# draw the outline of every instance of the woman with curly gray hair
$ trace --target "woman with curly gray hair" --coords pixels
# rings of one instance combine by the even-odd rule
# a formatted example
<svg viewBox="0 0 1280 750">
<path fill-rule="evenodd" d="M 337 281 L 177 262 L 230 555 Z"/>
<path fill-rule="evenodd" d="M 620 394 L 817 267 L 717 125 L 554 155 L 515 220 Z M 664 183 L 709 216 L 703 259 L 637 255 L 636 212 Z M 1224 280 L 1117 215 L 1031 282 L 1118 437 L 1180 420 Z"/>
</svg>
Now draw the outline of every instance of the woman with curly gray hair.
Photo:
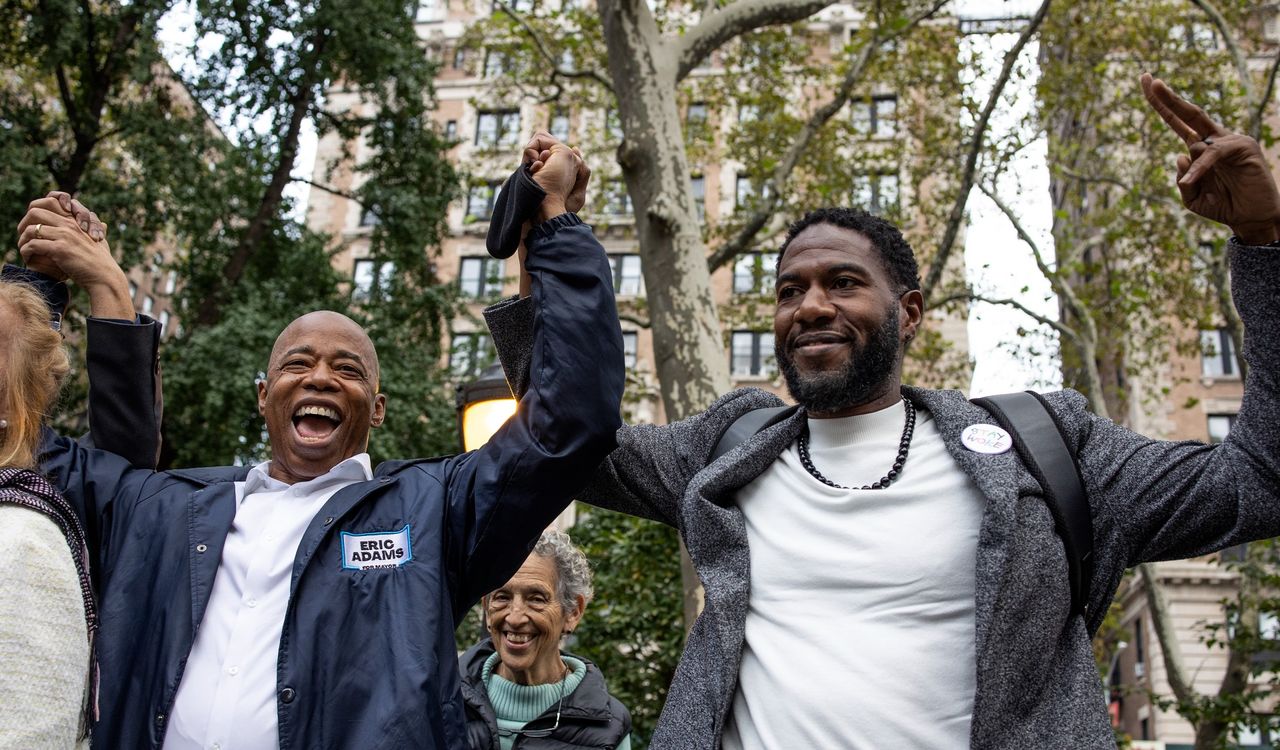
<svg viewBox="0 0 1280 750">
<path fill-rule="evenodd" d="M 474 750 L 511 750 L 515 748 L 567 747 L 630 750 L 630 716 L 625 706 L 610 695 L 598 668 L 590 660 L 561 651 L 561 639 L 575 630 L 593 594 L 591 568 L 585 556 L 562 531 L 546 530 L 519 571 L 503 586 L 487 595 L 481 603 L 490 636 L 460 656 L 470 747 Z"/>
</svg>

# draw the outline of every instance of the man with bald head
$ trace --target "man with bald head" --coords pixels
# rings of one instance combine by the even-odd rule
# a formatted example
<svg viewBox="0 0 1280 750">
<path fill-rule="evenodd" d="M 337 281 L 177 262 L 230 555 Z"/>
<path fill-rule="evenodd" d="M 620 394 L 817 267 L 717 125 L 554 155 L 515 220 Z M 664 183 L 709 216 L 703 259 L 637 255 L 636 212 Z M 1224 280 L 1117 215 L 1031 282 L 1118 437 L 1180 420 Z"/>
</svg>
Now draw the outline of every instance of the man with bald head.
<svg viewBox="0 0 1280 750">
<path fill-rule="evenodd" d="M 378 354 L 360 325 L 336 312 L 310 312 L 289 324 L 274 343 L 257 399 L 270 439 L 270 460 L 254 466 L 153 472 L 129 466 L 123 458 L 50 437 L 43 467 L 85 517 L 101 583 L 101 715 L 93 730 L 94 745 L 109 748 L 459 748 L 467 743 L 453 632 L 474 601 L 511 578 L 537 539 L 615 444 L 624 376 L 621 338 L 607 257 L 588 229 L 571 211 L 580 209 L 589 172 L 575 151 L 540 133 L 525 156 L 546 196 L 526 240 L 531 297 L 499 303 L 485 312 L 496 338 L 512 320 L 533 343 L 531 377 L 515 415 L 482 449 L 461 456 L 384 463 L 373 469 L 366 451 L 370 433 L 386 418 L 386 397 L 378 391 Z M 20 243 L 27 261 L 53 267 L 76 262 L 28 231 Z M 31 219 L 47 232 L 61 219 L 41 214 Z"/>
</svg>

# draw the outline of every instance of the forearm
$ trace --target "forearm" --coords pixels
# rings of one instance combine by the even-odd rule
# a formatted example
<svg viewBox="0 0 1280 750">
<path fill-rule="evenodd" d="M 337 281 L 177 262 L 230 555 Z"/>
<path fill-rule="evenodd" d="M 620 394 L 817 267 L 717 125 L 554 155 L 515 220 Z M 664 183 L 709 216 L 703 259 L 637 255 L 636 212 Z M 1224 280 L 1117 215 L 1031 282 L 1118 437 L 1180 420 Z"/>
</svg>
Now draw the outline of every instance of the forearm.
<svg viewBox="0 0 1280 750">
<path fill-rule="evenodd" d="M 468 585 L 461 598 L 468 601 L 506 580 L 526 554 L 528 543 L 565 507 L 586 482 L 594 468 L 614 446 L 614 434 L 620 425 L 621 396 L 624 384 L 621 338 L 607 260 L 588 228 L 572 217 L 563 217 L 549 226 L 541 226 L 531 233 L 528 265 L 532 281 L 533 323 L 528 387 L 515 414 L 479 452 L 462 458 L 459 477 L 470 490 L 465 498 L 467 509 L 454 515 L 461 539 L 468 539 L 462 558 Z"/>
</svg>

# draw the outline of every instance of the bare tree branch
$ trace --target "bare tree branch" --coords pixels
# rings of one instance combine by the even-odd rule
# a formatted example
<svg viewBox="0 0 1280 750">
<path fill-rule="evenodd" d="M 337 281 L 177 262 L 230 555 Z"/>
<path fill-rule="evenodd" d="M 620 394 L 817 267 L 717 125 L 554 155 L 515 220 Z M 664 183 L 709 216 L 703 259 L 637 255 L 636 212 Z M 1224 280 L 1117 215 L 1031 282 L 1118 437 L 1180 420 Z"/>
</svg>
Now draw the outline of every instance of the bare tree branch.
<svg viewBox="0 0 1280 750">
<path fill-rule="evenodd" d="M 1056 331 L 1061 335 L 1079 341 L 1079 332 L 1058 320 L 1046 316 L 1033 310 L 1020 301 L 1010 298 L 993 298 L 978 294 L 971 294 L 970 299 L 974 301 L 983 302 L 994 305 L 1000 305 L 1014 308 L 1041 324 L 1048 326 Z"/>
<path fill-rule="evenodd" d="M 906 24 L 883 36 L 878 26 L 850 66 L 831 100 L 814 112 L 796 136 L 771 176 L 766 197 L 762 204 L 754 208 L 741 229 L 730 239 L 717 248 L 708 259 L 708 268 L 714 271 L 745 250 L 776 213 L 785 185 L 811 142 L 830 119 L 842 109 L 849 100 L 878 49 L 888 42 L 905 35 L 919 24 L 936 14 L 947 0 L 937 0 L 931 7 L 914 17 Z"/>
<path fill-rule="evenodd" d="M 558 77 L 573 79 L 587 79 L 594 80 L 613 94 L 613 85 L 611 80 L 604 72 L 594 69 L 580 70 L 563 67 L 546 46 L 540 34 L 518 13 L 505 0 L 495 0 L 496 6 L 515 22 L 534 45 L 540 56 L 549 64 L 553 78 Z"/>
<path fill-rule="evenodd" d="M 1152 563 L 1145 563 L 1138 566 L 1139 573 L 1143 582 L 1148 606 L 1151 612 L 1153 625 L 1162 651 L 1169 684 L 1175 696 L 1179 701 L 1188 702 L 1194 700 L 1196 695 L 1188 677 L 1168 605 L 1157 578 L 1157 574 Z"/>
<path fill-rule="evenodd" d="M 1052 0 L 1043 0 L 1039 8 L 1023 30 L 1015 44 L 1005 56 L 1001 71 L 992 88 L 987 101 L 976 122 L 958 187 L 956 199 L 947 221 L 945 231 L 921 289 L 926 299 L 940 281 L 957 238 L 964 218 L 968 195 L 974 183 L 978 157 L 982 149 L 992 114 L 1011 76 L 1016 62 L 1022 51 L 1037 32 L 1047 15 Z"/>
<path fill-rule="evenodd" d="M 697 24 L 682 35 L 668 41 L 678 62 L 676 82 L 681 81 L 716 49 L 735 37 L 763 27 L 800 21 L 833 4 L 837 0 L 734 0 L 728 4 L 705 14 Z"/>
<path fill-rule="evenodd" d="M 302 183 L 326 193 L 352 201 L 364 208 L 370 208 L 356 194 L 338 189 L 324 184 L 315 182 L 309 179 L 298 177 L 292 177 L 291 181 L 297 183 Z"/>
<path fill-rule="evenodd" d="M 1277 75 L 1280 70 L 1280 53 L 1277 53 L 1271 64 L 1266 76 L 1265 86 L 1262 94 L 1258 100 L 1254 102 L 1250 121 L 1258 124 L 1257 132 L 1249 134 L 1257 140 L 1261 139 L 1261 126 L 1266 108 L 1274 94 Z"/>
<path fill-rule="evenodd" d="M 1246 126 L 1246 132 L 1257 139 L 1256 133 L 1260 133 L 1261 118 L 1255 119 L 1253 105 L 1258 101 L 1256 89 L 1249 73 L 1247 57 L 1241 49 L 1227 20 L 1216 6 L 1209 0 L 1191 0 L 1209 19 L 1223 39 L 1229 55 L 1236 69 L 1237 76 L 1245 94 L 1246 101 L 1250 103 L 1250 119 Z"/>
</svg>

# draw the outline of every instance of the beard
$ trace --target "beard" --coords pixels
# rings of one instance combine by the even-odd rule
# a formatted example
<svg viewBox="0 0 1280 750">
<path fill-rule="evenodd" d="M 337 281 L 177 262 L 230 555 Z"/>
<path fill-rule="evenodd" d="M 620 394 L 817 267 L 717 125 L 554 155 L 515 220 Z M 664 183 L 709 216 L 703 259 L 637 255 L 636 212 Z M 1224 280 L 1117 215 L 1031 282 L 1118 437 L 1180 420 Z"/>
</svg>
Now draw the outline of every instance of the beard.
<svg viewBox="0 0 1280 750">
<path fill-rule="evenodd" d="M 785 342 L 775 342 L 775 355 L 792 397 L 810 413 L 821 413 L 838 411 L 870 401 L 882 391 L 900 359 L 900 346 L 898 338 L 899 312 L 895 304 L 888 309 L 884 323 L 872 333 L 866 343 L 853 349 L 843 366 L 834 370 L 814 372 L 801 372 L 795 364 Z"/>
</svg>

